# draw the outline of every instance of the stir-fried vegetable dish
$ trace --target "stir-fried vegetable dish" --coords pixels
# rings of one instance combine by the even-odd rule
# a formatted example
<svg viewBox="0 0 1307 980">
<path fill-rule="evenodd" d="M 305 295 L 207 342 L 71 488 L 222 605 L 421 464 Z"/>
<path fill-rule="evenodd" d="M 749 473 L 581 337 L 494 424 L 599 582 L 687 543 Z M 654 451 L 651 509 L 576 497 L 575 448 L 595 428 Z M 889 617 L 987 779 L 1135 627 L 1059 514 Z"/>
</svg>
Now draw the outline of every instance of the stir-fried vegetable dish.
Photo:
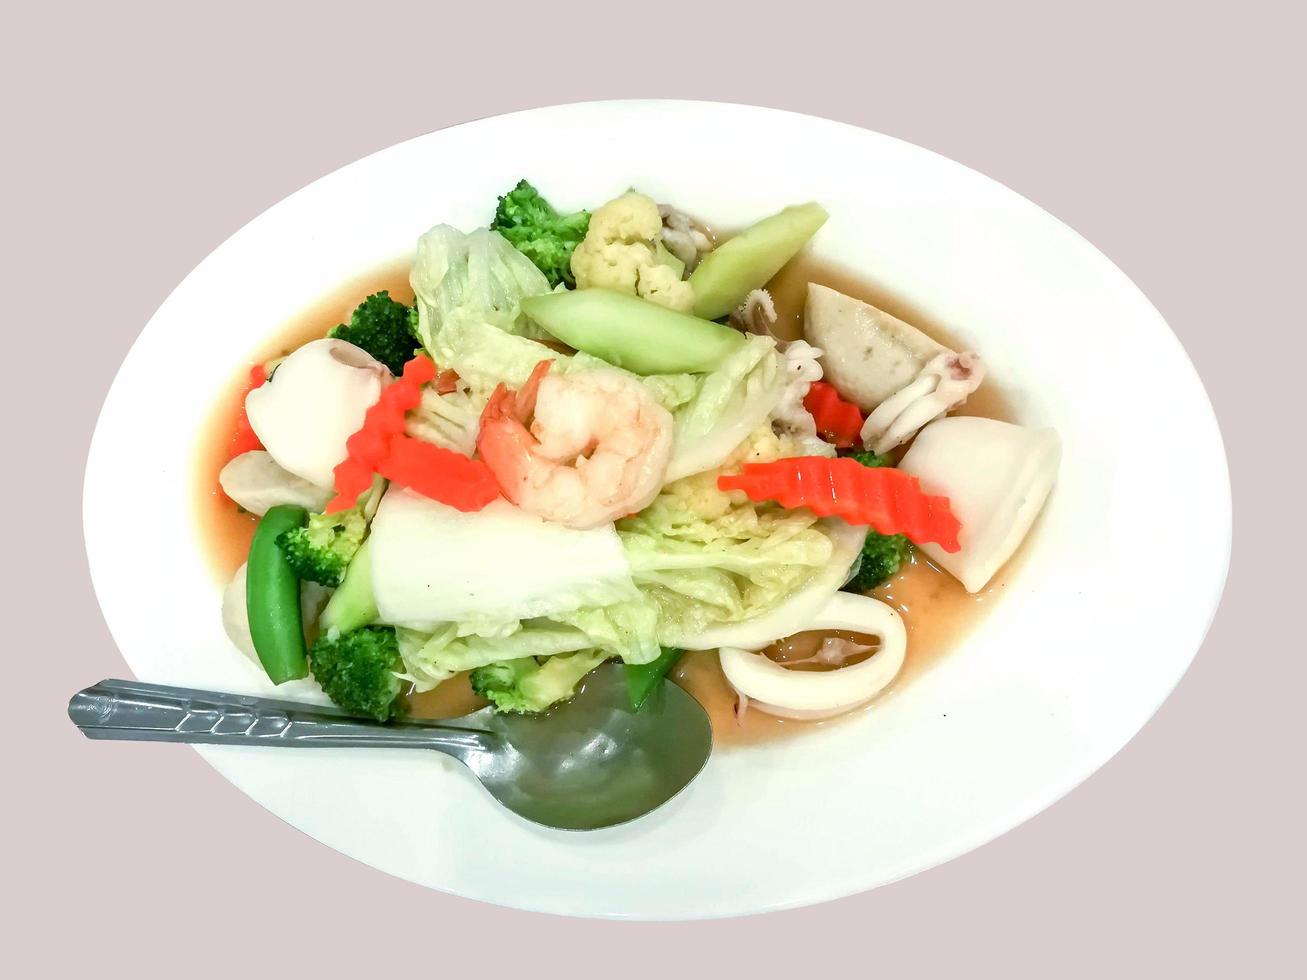
<svg viewBox="0 0 1307 980">
<path fill-rule="evenodd" d="M 921 555 L 975 593 L 984 589 L 1026 536 L 1055 479 L 1060 451 L 1056 433 L 986 418 L 951 415 L 984 381 L 986 364 L 975 351 L 954 350 L 875 306 L 813 282 L 807 290 L 802 339 L 782 339 L 768 283 L 838 217 L 814 202 L 783 207 L 735 235 L 716 237 L 700 219 L 633 189 L 611 200 L 554 202 L 525 179 L 485 206 L 486 226 L 470 230 L 437 224 L 418 239 L 411 264 L 412 306 L 380 291 L 363 299 L 345 323 L 250 372 L 220 486 L 237 505 L 260 517 L 247 560 L 226 592 L 223 624 L 274 684 L 310 676 L 331 700 L 352 713 L 382 721 L 403 714 L 406 693 L 425 692 L 459 677 L 498 711 L 536 714 L 568 701 L 603 662 L 626 664 L 632 712 L 642 709 L 686 651 L 713 651 L 743 707 L 794 720 L 826 718 L 865 705 L 890 683 L 903 665 L 909 639 L 899 612 L 871 594 Z M 764 653 L 777 640 L 808 631 L 829 632 L 814 654 L 781 663 Z"/>
</svg>

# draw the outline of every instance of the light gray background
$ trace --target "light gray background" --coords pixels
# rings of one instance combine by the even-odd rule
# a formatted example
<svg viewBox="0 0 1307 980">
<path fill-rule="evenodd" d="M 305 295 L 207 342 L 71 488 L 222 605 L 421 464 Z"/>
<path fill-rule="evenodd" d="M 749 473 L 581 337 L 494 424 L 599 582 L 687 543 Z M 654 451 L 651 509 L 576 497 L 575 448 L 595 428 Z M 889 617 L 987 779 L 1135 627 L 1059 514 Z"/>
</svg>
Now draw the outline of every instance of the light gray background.
<svg viewBox="0 0 1307 980">
<path fill-rule="evenodd" d="M 50 975 L 94 961 L 97 975 L 187 976 L 265 975 L 525 966 L 583 976 L 821 975 L 840 966 L 881 975 L 969 974 L 986 963 L 1012 976 L 1285 975 L 1301 967 L 1303 641 L 1294 571 L 1303 550 L 1302 402 L 1304 245 L 1301 35 L 1285 4 L 879 5 L 802 1 L 768 17 L 711 4 L 427 3 L 402 5 L 30 4 L 6 16 L 0 91 L 8 145 L 3 167 L 3 331 L 11 346 L 3 391 L 5 530 L 4 844 L 5 958 L 32 958 L 14 975 Z M 534 105 L 619 96 L 699 97 L 780 106 L 855 122 L 929 147 L 1005 182 L 1074 226 L 1118 263 L 1158 305 L 1196 362 L 1221 417 L 1234 479 L 1237 537 L 1226 599 L 1194 668 L 1148 727 L 1104 770 L 1046 813 L 977 852 L 910 880 L 826 906 L 746 920 L 673 926 L 573 921 L 496 909 L 426 891 L 349 861 L 275 820 L 183 748 L 86 744 L 62 717 L 65 698 L 79 686 L 126 669 L 110 642 L 87 579 L 79 519 L 82 465 L 98 406 L 129 343 L 172 286 L 226 235 L 300 185 L 377 148 L 466 119 Z M 1138 590 L 1180 556 L 1151 555 L 1141 540 L 1139 562 L 1106 587 Z M 763 133 L 757 144 L 712 152 L 766 153 Z"/>
</svg>

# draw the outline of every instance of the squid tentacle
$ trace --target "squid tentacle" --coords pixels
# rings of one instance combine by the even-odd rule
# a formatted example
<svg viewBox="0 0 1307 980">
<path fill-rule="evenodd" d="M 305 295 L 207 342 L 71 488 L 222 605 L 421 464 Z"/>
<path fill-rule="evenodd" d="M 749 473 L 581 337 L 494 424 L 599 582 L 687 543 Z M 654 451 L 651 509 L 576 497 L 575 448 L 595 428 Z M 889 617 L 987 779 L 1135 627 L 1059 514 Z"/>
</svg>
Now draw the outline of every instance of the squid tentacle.
<svg viewBox="0 0 1307 980">
<path fill-rule="evenodd" d="M 878 453 L 884 453 L 909 440 L 921 428 L 963 402 L 980 384 L 984 377 L 984 366 L 980 356 L 972 352 L 955 353 L 947 352 L 932 358 L 921 370 L 915 379 L 885 400 L 869 415 L 860 433 L 864 447 Z"/>
</svg>

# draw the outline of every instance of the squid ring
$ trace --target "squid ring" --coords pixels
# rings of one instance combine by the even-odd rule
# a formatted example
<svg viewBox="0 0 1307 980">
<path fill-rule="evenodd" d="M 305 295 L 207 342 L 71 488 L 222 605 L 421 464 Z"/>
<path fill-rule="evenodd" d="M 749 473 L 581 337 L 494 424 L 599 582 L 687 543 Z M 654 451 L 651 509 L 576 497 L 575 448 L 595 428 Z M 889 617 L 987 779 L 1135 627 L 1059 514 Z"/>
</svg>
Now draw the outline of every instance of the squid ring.
<svg viewBox="0 0 1307 980">
<path fill-rule="evenodd" d="M 891 682 L 902 667 L 906 652 L 906 630 L 897 610 L 869 596 L 840 592 L 832 596 L 806 629 L 846 630 L 878 636 L 879 651 L 863 662 L 829 671 L 800 671 L 788 669 L 763 655 L 735 647 L 722 647 L 719 654 L 723 671 L 734 689 L 760 711 L 781 717 L 809 720 L 825 718 L 844 713 L 868 702 Z"/>
</svg>

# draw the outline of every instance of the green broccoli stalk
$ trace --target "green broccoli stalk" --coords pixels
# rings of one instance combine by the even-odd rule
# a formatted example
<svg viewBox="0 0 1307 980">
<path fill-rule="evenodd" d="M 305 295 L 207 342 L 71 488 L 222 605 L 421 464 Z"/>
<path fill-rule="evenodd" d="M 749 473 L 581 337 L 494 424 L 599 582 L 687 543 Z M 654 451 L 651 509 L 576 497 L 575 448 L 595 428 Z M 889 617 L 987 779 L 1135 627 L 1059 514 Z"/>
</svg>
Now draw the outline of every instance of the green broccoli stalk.
<svg viewBox="0 0 1307 980">
<path fill-rule="evenodd" d="M 527 180 L 522 180 L 507 194 L 499 198 L 495 215 L 490 227 L 498 232 L 531 261 L 546 277 L 552 288 L 564 282 L 570 287 L 574 282 L 570 262 L 573 250 L 585 238 L 591 215 L 585 210 L 561 216 Z"/>
<path fill-rule="evenodd" d="M 365 540 L 350 564 L 341 583 L 331 595 L 319 618 L 318 628 L 323 634 L 333 631 L 347 633 L 374 622 L 379 614 L 371 584 L 369 546 L 369 541 Z"/>
<path fill-rule="evenodd" d="M 475 692 L 491 701 L 499 711 L 535 714 L 573 696 L 578 682 L 607 658 L 603 651 L 582 651 L 577 653 L 551 656 L 539 661 L 531 656 L 492 664 L 473 670 L 469 679 Z"/>
<path fill-rule="evenodd" d="M 410 307 L 390 298 L 388 291 L 383 290 L 366 298 L 353 312 L 348 325 L 341 324 L 329 331 L 329 337 L 343 340 L 361 348 L 389 368 L 393 374 L 400 375 L 405 363 L 413 357 L 417 346 Z"/>
<path fill-rule="evenodd" d="M 395 631 L 389 627 L 368 626 L 343 634 L 332 630 L 318 638 L 309 655 L 309 665 L 314 678 L 333 702 L 350 713 L 373 718 L 383 722 L 389 720 L 397 711 L 396 701 L 401 689 L 401 681 L 397 675 L 404 670 Z"/>
<path fill-rule="evenodd" d="M 884 583 L 898 573 L 902 565 L 911 555 L 912 545 L 908 538 L 903 534 L 885 535 L 869 529 L 868 534 L 850 580 L 844 586 L 845 591 L 865 593 Z M 850 457 L 868 468 L 893 466 L 893 462 L 889 454 L 877 454 L 869 452 L 852 453 Z"/>
</svg>

